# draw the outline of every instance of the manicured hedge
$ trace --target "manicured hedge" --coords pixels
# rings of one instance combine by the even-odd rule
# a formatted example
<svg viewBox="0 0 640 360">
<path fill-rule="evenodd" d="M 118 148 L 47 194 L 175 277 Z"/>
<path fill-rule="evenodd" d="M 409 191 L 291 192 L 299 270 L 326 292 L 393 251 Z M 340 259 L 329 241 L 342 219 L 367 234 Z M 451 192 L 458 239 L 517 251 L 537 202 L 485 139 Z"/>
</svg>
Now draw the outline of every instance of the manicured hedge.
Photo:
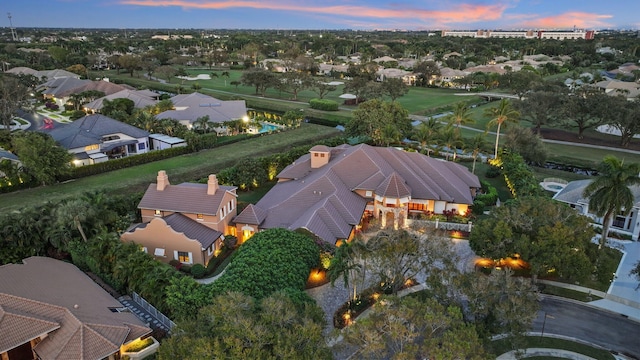
<svg viewBox="0 0 640 360">
<path fill-rule="evenodd" d="M 319 263 L 319 248 L 311 238 L 295 232 L 280 228 L 273 228 L 257 233 L 237 250 L 235 258 L 227 267 L 224 274 L 211 285 L 212 294 L 222 294 L 229 291 L 237 291 L 253 297 L 257 299 L 261 299 L 276 291 L 286 288 L 304 290 L 307 278 L 311 269 Z"/>
<path fill-rule="evenodd" d="M 339 105 L 336 101 L 325 99 L 311 99 L 309 103 L 312 109 L 324 110 L 325 111 L 337 111 L 339 106 Z"/>
</svg>

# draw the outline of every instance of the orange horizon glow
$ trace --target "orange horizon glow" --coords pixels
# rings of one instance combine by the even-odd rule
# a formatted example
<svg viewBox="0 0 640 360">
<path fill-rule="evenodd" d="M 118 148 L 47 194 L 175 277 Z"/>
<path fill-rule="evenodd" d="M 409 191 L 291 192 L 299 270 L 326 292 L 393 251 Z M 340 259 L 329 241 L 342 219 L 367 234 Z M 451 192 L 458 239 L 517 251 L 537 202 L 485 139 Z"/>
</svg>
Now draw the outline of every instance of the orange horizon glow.
<svg viewBox="0 0 640 360">
<path fill-rule="evenodd" d="M 529 27 L 539 29 L 552 29 L 563 28 L 567 29 L 575 27 L 583 29 L 587 29 L 607 27 L 611 25 L 603 20 L 614 18 L 612 15 L 578 12 L 569 12 L 558 15 L 536 18 L 523 22 L 523 27 Z"/>
<path fill-rule="evenodd" d="M 287 11 L 308 13 L 312 15 L 341 15 L 346 14 L 350 16 L 362 18 L 391 19 L 431 20 L 442 24 L 460 22 L 468 23 L 478 21 L 497 20 L 502 18 L 507 6 L 503 4 L 486 5 L 468 4 L 453 5 L 450 10 L 431 10 L 407 7 L 383 8 L 355 5 L 342 5 L 322 6 L 306 5 L 298 3 L 270 1 L 269 2 L 228 0 L 224 1 L 172 0 L 121 0 L 119 4 L 152 7 L 180 7 L 184 9 L 208 10 L 239 8 L 244 8 Z"/>
</svg>

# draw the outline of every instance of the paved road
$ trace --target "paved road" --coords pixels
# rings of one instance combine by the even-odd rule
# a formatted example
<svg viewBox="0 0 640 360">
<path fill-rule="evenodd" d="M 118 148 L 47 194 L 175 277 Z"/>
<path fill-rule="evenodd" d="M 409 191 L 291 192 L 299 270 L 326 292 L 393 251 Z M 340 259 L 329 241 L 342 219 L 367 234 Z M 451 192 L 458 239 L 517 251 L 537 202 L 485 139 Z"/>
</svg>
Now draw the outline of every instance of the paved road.
<svg viewBox="0 0 640 360">
<path fill-rule="evenodd" d="M 625 318 L 618 314 L 604 310 L 579 302 L 551 296 L 544 296 L 541 302 L 541 310 L 533 324 L 533 332 L 541 332 L 544 323 L 544 334 L 549 335 L 553 334 L 575 338 L 611 350 L 640 359 L 640 343 L 638 336 L 640 332 L 640 322 L 635 321 Z M 547 317 L 544 322 L 545 312 Z"/>
</svg>

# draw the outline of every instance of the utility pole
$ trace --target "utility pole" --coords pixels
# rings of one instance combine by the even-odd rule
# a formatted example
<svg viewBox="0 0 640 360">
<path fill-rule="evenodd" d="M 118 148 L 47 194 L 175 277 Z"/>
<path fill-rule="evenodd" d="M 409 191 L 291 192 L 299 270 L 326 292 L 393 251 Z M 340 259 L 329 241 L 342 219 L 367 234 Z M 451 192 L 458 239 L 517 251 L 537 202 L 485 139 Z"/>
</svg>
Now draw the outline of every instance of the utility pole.
<svg viewBox="0 0 640 360">
<path fill-rule="evenodd" d="M 18 41 L 18 38 L 15 29 L 12 24 L 12 17 L 11 13 L 7 13 L 10 24 L 10 28 L 12 36 L 12 40 L 16 42 Z"/>
</svg>

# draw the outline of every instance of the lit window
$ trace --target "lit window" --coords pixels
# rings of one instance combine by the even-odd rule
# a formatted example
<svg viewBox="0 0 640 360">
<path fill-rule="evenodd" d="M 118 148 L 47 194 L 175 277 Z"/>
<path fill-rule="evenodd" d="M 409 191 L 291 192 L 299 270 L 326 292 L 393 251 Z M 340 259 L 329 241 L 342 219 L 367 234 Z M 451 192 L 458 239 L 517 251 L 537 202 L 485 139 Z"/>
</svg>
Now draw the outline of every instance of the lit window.
<svg viewBox="0 0 640 360">
<path fill-rule="evenodd" d="M 189 254 L 188 252 L 184 252 L 178 251 L 178 261 L 182 262 L 183 263 L 190 263 L 190 259 Z"/>
<path fill-rule="evenodd" d="M 197 214 L 196 216 L 198 220 L 203 220 L 204 218 L 203 214 Z"/>
<path fill-rule="evenodd" d="M 159 256 L 164 257 L 165 255 L 165 249 L 163 248 L 156 248 L 154 252 L 154 253 L 155 256 Z"/>
<path fill-rule="evenodd" d="M 157 216 L 161 216 L 162 214 L 160 210 L 155 210 L 155 211 L 154 215 Z"/>
</svg>

